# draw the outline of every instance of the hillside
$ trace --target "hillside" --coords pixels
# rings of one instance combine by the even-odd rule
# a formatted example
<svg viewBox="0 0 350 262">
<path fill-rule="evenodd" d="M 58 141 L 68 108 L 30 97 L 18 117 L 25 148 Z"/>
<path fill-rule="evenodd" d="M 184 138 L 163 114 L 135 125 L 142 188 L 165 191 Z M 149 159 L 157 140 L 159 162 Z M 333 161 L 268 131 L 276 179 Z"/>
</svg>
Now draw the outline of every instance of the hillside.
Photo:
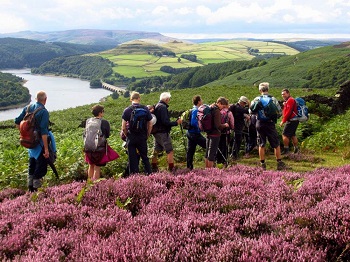
<svg viewBox="0 0 350 262">
<path fill-rule="evenodd" d="M 113 49 L 99 53 L 99 55 L 112 61 L 115 65 L 113 69 L 116 73 L 120 74 L 126 77 L 134 77 L 139 78 L 155 76 L 168 75 L 160 70 L 162 66 L 169 66 L 173 68 L 189 68 L 211 64 L 232 61 L 250 60 L 256 57 L 265 57 L 285 55 L 294 55 L 299 52 L 294 49 L 278 43 L 259 41 L 253 41 L 233 40 L 196 44 L 179 40 L 164 42 L 158 42 L 150 40 L 137 40 L 131 42 L 125 43 Z M 169 51 L 174 52 L 174 56 L 165 55 L 155 56 L 154 52 Z M 186 59 L 186 55 L 196 56 L 195 60 Z"/>
<path fill-rule="evenodd" d="M 160 40 L 169 41 L 171 38 L 164 36 L 159 33 L 153 32 L 132 31 L 126 30 L 108 30 L 86 29 L 77 29 L 75 30 L 43 32 L 25 31 L 14 33 L 0 34 L 0 38 L 7 37 L 22 38 L 47 42 L 63 42 L 75 44 L 94 45 L 116 46 L 122 43 L 137 39 L 150 38 Z"/>
<path fill-rule="evenodd" d="M 273 58 L 266 60 L 268 62 L 263 67 L 255 68 L 233 74 L 222 79 L 213 82 L 207 85 L 209 86 L 226 85 L 228 86 L 233 85 L 246 85 L 251 86 L 261 81 L 265 81 L 270 82 L 271 86 L 292 88 L 297 87 L 307 87 L 309 80 L 308 75 L 309 71 L 320 69 L 322 68 L 324 63 L 339 59 L 349 59 L 350 51 L 348 42 L 341 45 L 329 46 L 315 49 L 303 52 L 296 55 Z"/>
<path fill-rule="evenodd" d="M 23 79 L 14 75 L 8 73 L 4 73 L 0 72 L 0 110 L 5 109 L 11 108 L 13 105 L 24 104 L 28 103 L 29 100 L 30 102 L 31 96 L 28 89 L 22 85 L 23 81 Z"/>
<path fill-rule="evenodd" d="M 112 47 L 112 46 L 72 44 L 60 42 L 56 42 L 46 43 L 47 42 L 33 40 L 16 38 L 0 38 L 0 69 L 14 68 L 35 67 L 39 66 L 43 63 L 57 57 L 66 56 L 78 55 L 98 52 Z"/>
</svg>

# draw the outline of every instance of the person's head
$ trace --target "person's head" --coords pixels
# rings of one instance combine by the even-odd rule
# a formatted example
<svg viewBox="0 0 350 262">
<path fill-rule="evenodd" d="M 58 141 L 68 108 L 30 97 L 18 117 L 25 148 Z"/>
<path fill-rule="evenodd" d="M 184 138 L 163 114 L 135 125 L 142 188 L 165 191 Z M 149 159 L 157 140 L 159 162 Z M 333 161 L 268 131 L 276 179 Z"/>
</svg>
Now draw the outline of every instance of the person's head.
<svg viewBox="0 0 350 262">
<path fill-rule="evenodd" d="M 92 112 L 91 110 L 92 114 L 96 117 L 99 116 L 100 113 L 104 113 L 104 107 L 101 105 L 94 105 L 92 108 Z"/>
<path fill-rule="evenodd" d="M 290 91 L 287 89 L 283 89 L 281 93 L 282 96 L 285 101 L 290 97 Z"/>
<path fill-rule="evenodd" d="M 247 106 L 249 107 L 249 103 L 250 103 L 247 97 L 243 96 L 241 96 L 238 101 L 239 105 L 240 103 L 240 106 L 244 107 Z"/>
<path fill-rule="evenodd" d="M 154 105 L 147 105 L 147 107 L 152 114 L 154 111 Z"/>
<path fill-rule="evenodd" d="M 224 97 L 219 97 L 216 102 L 216 103 L 220 110 L 225 107 L 228 106 L 228 100 Z"/>
<path fill-rule="evenodd" d="M 201 96 L 199 95 L 195 95 L 194 97 L 193 95 L 192 101 L 195 106 L 197 106 L 201 105 L 202 101 Z"/>
<path fill-rule="evenodd" d="M 259 84 L 259 92 L 261 93 L 265 93 L 269 91 L 269 83 L 267 82 L 263 82 Z"/>
<path fill-rule="evenodd" d="M 36 96 L 36 100 L 41 103 L 44 104 L 46 103 L 47 97 L 46 93 L 43 91 L 38 91 Z"/>
<path fill-rule="evenodd" d="M 133 91 L 130 96 L 130 101 L 136 102 L 140 100 L 140 98 L 141 98 L 139 93 L 135 91 Z"/>
<path fill-rule="evenodd" d="M 164 92 L 160 94 L 160 100 L 166 103 L 167 104 L 169 103 L 171 96 L 170 92 Z"/>
</svg>

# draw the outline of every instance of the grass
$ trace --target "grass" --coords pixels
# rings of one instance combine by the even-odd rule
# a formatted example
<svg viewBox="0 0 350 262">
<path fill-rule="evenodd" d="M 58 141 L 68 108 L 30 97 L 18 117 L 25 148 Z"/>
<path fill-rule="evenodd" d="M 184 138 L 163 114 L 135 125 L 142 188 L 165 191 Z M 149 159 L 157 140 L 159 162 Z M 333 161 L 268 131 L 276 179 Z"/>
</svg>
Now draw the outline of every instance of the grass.
<svg viewBox="0 0 350 262">
<path fill-rule="evenodd" d="M 159 70 L 164 64 L 176 68 L 201 66 L 216 63 L 220 63 L 235 60 L 250 60 L 255 57 L 249 54 L 247 48 L 259 49 L 262 54 L 273 53 L 293 55 L 299 52 L 287 46 L 281 44 L 259 41 L 247 41 L 237 40 L 196 44 L 180 42 L 158 43 L 158 44 L 140 41 L 134 41 L 128 44 L 124 44 L 114 49 L 100 53 L 101 56 L 108 59 L 114 63 L 113 71 L 130 78 L 134 76 L 138 78 L 160 75 L 168 75 Z M 163 57 L 159 58 L 152 55 L 153 51 L 160 51 L 163 50 L 170 50 L 176 53 L 176 57 Z M 182 58 L 180 64 L 177 60 L 183 54 L 193 54 L 197 56 L 198 62 L 192 62 Z"/>
<path fill-rule="evenodd" d="M 345 146 L 350 144 L 347 139 L 349 131 L 347 124 L 350 120 L 350 112 L 343 116 L 322 123 L 322 129 L 303 142 L 302 152 L 303 156 L 298 159 L 285 159 L 287 165 L 291 166 L 295 172 L 303 172 L 321 167 L 330 167 L 339 166 L 349 162 L 349 150 Z M 82 139 L 83 128 L 79 127 L 82 121 L 91 116 L 91 104 L 70 109 L 51 112 L 50 119 L 54 124 L 52 128 L 56 138 L 58 150 L 57 168 L 60 172 L 61 182 L 69 182 L 83 176 L 87 166 L 84 161 L 82 149 L 83 144 Z M 0 128 L 0 188 L 9 187 L 25 187 L 27 174 L 27 153 L 25 148 L 19 146 L 18 137 L 18 130 L 14 128 Z M 247 96 L 250 100 L 258 95 L 257 87 L 247 86 L 233 86 L 204 87 L 191 89 L 171 90 L 172 97 L 169 109 L 177 116 L 183 111 L 192 107 L 191 99 L 195 95 L 201 95 L 205 103 L 211 104 L 221 95 L 227 97 L 231 103 L 236 103 L 241 95 Z M 123 111 L 130 103 L 129 98 L 120 97 L 116 100 L 109 99 L 102 103 L 105 108 L 105 118 L 111 123 L 111 136 L 108 143 L 122 156 L 102 169 L 106 177 L 122 173 L 126 165 L 127 157 L 122 146 L 122 141 L 119 137 L 121 122 L 121 115 Z M 173 142 L 176 165 L 183 169 L 186 165 L 186 157 L 184 141 L 180 127 L 173 127 L 171 134 Z M 336 89 L 328 89 L 306 90 L 296 87 L 293 91 L 293 96 L 302 96 L 308 93 L 317 93 L 332 96 L 336 93 Z M 156 104 L 159 99 L 159 91 L 142 96 L 141 103 L 146 104 Z M 336 150 L 330 147 L 334 143 L 330 139 L 321 139 L 328 136 L 328 130 L 343 139 Z M 195 167 L 204 168 L 204 150 L 197 150 L 195 157 Z M 256 166 L 259 162 L 256 154 L 251 159 L 241 159 L 239 163 Z M 269 154 L 266 159 L 268 169 L 276 169 L 274 156 Z M 50 185 L 57 183 L 50 170 L 45 180 Z M 280 99 L 280 88 L 271 88 L 271 94 Z M 160 168 L 166 168 L 165 153 L 160 159 Z M 14 125 L 12 120 L 0 122 L 0 127 Z M 307 123 L 312 124 L 319 119 L 314 117 L 311 111 L 311 120 Z M 153 141 L 150 137 L 149 144 L 149 154 L 151 155 Z M 296 134 L 300 137 L 301 126 Z"/>
</svg>

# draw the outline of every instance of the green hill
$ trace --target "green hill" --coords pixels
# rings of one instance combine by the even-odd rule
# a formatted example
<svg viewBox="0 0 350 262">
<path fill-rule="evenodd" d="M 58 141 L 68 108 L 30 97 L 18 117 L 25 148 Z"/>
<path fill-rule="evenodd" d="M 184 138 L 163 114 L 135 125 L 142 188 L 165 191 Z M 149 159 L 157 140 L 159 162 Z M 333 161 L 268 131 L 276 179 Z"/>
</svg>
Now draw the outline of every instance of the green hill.
<svg viewBox="0 0 350 262">
<path fill-rule="evenodd" d="M 91 45 L 74 44 L 58 42 L 54 42 L 48 43 L 40 41 L 26 39 L 12 38 L 0 38 L 0 69 L 13 68 L 35 67 L 39 66 L 43 63 L 57 57 L 66 56 L 78 55 L 97 52 L 111 48 L 111 46 Z"/>
<path fill-rule="evenodd" d="M 338 59 L 347 59 L 347 63 L 349 63 L 349 43 L 344 43 L 343 45 L 329 46 L 303 52 L 295 55 L 272 58 L 265 61 L 267 62 L 263 67 L 254 68 L 233 74 L 223 79 L 212 82 L 209 86 L 226 85 L 226 86 L 235 85 L 244 85 L 251 86 L 259 82 L 264 81 L 270 82 L 272 86 L 291 88 L 298 87 L 307 87 L 311 79 L 310 78 L 309 72 L 320 70 L 327 64 Z M 324 77 L 332 78 L 334 76 L 325 74 Z M 320 88 L 325 87 L 320 85 Z"/>
<path fill-rule="evenodd" d="M 154 76 L 169 75 L 160 70 L 162 66 L 166 65 L 175 68 L 188 68 L 206 65 L 216 63 L 221 63 L 231 61 L 247 61 L 257 57 L 288 55 L 296 55 L 298 51 L 283 44 L 263 41 L 231 40 L 227 41 L 213 42 L 196 44 L 177 40 L 166 42 L 150 40 L 137 40 L 125 43 L 113 49 L 99 53 L 103 57 L 108 59 L 114 63 L 113 71 L 126 77 L 133 77 L 140 78 Z M 154 55 L 155 52 L 163 52 L 170 51 L 176 54 L 173 56 L 165 55 L 159 56 Z M 191 61 L 180 56 L 185 55 L 190 55 L 196 55 L 196 61 Z"/>
</svg>

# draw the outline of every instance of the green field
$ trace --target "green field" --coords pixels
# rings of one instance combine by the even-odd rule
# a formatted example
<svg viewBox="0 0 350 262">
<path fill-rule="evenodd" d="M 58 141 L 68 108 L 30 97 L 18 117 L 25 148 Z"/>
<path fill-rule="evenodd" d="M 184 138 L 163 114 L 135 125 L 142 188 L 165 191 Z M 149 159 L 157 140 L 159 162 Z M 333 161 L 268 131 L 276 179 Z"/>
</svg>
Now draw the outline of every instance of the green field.
<svg viewBox="0 0 350 262">
<path fill-rule="evenodd" d="M 298 53 L 296 50 L 282 44 L 260 41 L 234 40 L 230 41 L 214 42 L 199 44 L 195 44 L 180 42 L 158 43 L 153 42 L 151 43 L 139 40 L 124 44 L 116 48 L 99 54 L 103 57 L 108 59 L 114 63 L 113 71 L 118 73 L 127 77 L 132 77 L 141 78 L 149 76 L 153 76 L 168 75 L 160 70 L 161 67 L 166 65 L 175 68 L 182 68 L 193 67 L 236 60 L 250 60 L 255 57 L 248 53 L 248 48 L 258 49 L 260 54 L 271 54 L 294 55 Z M 175 53 L 177 57 L 170 57 L 164 56 L 160 58 L 152 55 L 153 50 L 169 50 Z M 193 62 L 179 57 L 183 54 L 193 54 L 197 56 L 198 62 Z M 181 59 L 180 63 L 177 58 Z"/>
</svg>

